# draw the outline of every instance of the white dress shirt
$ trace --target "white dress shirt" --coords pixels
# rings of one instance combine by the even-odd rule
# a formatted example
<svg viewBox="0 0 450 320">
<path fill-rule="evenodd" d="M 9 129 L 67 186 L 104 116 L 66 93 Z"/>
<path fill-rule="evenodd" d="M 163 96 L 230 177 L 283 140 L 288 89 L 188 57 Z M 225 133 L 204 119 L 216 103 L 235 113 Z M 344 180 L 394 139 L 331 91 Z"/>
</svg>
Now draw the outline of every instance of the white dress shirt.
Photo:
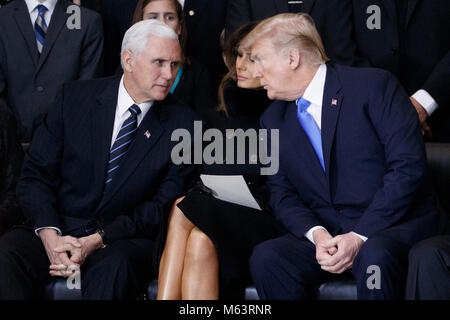
<svg viewBox="0 0 450 320">
<path fill-rule="evenodd" d="M 111 148 L 123 123 L 132 114 L 127 110 L 134 104 L 136 104 L 129 94 L 126 89 L 123 82 L 123 75 L 122 77 L 119 86 L 117 102 L 115 114 L 114 126 L 113 129 L 111 143 Z M 141 123 L 143 119 L 153 104 L 153 101 L 145 102 L 146 103 L 137 104 L 141 109 L 141 113 L 137 117 L 137 127 Z M 61 237 L 62 233 L 60 229 L 52 226 L 45 226 L 47 227 L 42 227 L 35 230 L 35 234 L 39 236 L 38 231 L 42 229 L 55 229 Z"/>
<path fill-rule="evenodd" d="M 312 104 L 307 108 L 307 112 L 311 115 L 321 131 L 321 120 L 323 99 L 327 68 L 326 64 L 321 64 L 318 69 L 315 75 L 307 87 L 302 97 L 307 100 Z M 327 229 L 322 226 L 315 226 L 309 230 L 305 233 L 305 237 L 314 243 L 313 236 L 313 232 L 318 229 Z M 364 241 L 366 241 L 367 237 L 354 233 L 358 236 Z"/>
<path fill-rule="evenodd" d="M 57 2 L 57 0 L 45 0 L 41 2 L 37 0 L 25 0 L 30 16 L 33 27 L 38 16 L 38 11 L 37 6 L 40 5 L 44 5 L 48 10 L 44 15 L 44 19 L 46 23 L 47 26 L 49 26 L 53 12 Z"/>
<path fill-rule="evenodd" d="M 426 90 L 422 89 L 421 89 L 411 96 L 418 102 L 419 102 L 426 111 L 429 117 L 439 106 L 433 98 Z"/>
<path fill-rule="evenodd" d="M 181 5 L 184 9 L 184 6 L 185 0 L 178 0 L 178 1 Z"/>
</svg>

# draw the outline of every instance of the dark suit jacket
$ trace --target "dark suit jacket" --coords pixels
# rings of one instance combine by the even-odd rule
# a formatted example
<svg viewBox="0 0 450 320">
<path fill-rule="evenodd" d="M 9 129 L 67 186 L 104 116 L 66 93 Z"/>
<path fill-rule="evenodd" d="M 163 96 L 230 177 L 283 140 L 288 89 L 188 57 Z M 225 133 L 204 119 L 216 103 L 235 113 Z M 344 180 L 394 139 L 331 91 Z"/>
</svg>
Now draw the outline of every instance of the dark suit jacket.
<svg viewBox="0 0 450 320">
<path fill-rule="evenodd" d="M 262 126 L 269 129 L 279 128 L 280 168 L 278 174 L 269 177 L 270 202 L 277 216 L 288 230 L 296 236 L 301 237 L 312 227 L 322 225 L 333 235 L 353 231 L 369 238 L 380 233 L 389 233 L 399 241 L 411 244 L 433 233 L 437 216 L 433 198 L 421 189 L 425 173 L 426 161 L 424 145 L 419 128 L 418 117 L 405 92 L 391 74 L 378 69 L 356 68 L 328 64 L 321 117 L 322 143 L 326 172 L 325 174 L 309 140 L 297 119 L 295 102 L 276 101 L 261 117 Z M 332 105 L 332 99 L 337 99 L 337 105 Z"/>
<path fill-rule="evenodd" d="M 4 233 L 11 226 L 18 223 L 22 220 L 22 216 L 16 200 L 16 186 L 21 170 L 23 159 L 23 152 L 22 147 L 17 137 L 16 122 L 14 118 L 11 114 L 1 111 L 0 112 L 0 235 Z"/>
<path fill-rule="evenodd" d="M 81 29 L 70 30 L 65 24 L 70 15 L 66 13 L 66 8 L 73 3 L 63 0 L 59 0 L 56 5 L 49 25 L 42 54 L 38 53 L 34 31 L 25 1 L 17 0 L 0 9 L 0 107 L 8 108 L 12 110 L 18 121 L 21 141 L 30 141 L 34 130 L 38 126 L 46 112 L 50 109 L 58 89 L 65 82 L 78 79 L 89 79 L 94 77 L 97 73 L 103 46 L 101 19 L 98 14 L 85 8 L 81 8 Z"/>
<path fill-rule="evenodd" d="M 352 40 L 351 31 L 352 27 L 348 20 L 351 19 L 351 0 L 303 0 L 302 11 L 311 15 L 315 22 L 316 27 L 322 38 L 326 52 L 330 59 L 337 63 L 348 65 L 352 65 L 357 63 L 354 56 L 355 45 Z M 261 20 L 282 13 L 289 12 L 287 0 L 228 0 L 226 28 L 227 37 L 235 30 L 247 22 Z"/>
<path fill-rule="evenodd" d="M 171 160 L 171 151 L 176 142 L 171 141 L 172 132 L 178 128 L 193 128 L 193 114 L 188 107 L 182 105 L 170 96 L 161 102 L 155 102 L 138 127 L 137 134 L 129 148 L 107 193 L 103 195 L 104 185 L 115 114 L 120 77 L 103 79 L 75 82 L 65 85 L 58 95 L 54 106 L 36 132 L 28 152 L 17 190 L 17 197 L 30 226 L 34 228 L 49 226 L 59 227 L 65 234 L 73 234 L 73 229 L 95 220 L 103 226 L 109 242 L 130 237 L 155 237 L 166 207 L 172 204 L 174 200 L 185 192 L 185 185 L 193 169 L 189 166 L 174 165 Z M 148 139 L 145 134 L 148 130 L 152 136 Z"/>
<path fill-rule="evenodd" d="M 436 101 L 440 107 L 431 117 L 430 122 L 435 140 L 450 142 L 450 49 L 449 33 L 450 29 L 450 2 L 446 0 L 409 0 L 404 34 L 399 32 L 396 2 L 392 0 L 353 0 L 353 23 L 357 46 L 356 54 L 365 60 L 364 64 L 388 70 L 397 76 L 409 95 L 413 94 L 420 89 L 425 89 Z M 381 10 L 381 30 L 369 30 L 366 25 L 368 15 L 366 11 L 369 5 L 377 5 Z"/>
<path fill-rule="evenodd" d="M 222 76 L 226 71 L 221 54 L 220 39 L 220 34 L 225 26 L 226 6 L 227 0 L 185 0 L 184 9 L 184 13 L 188 35 L 187 48 L 187 56 L 193 58 L 206 67 L 213 78 L 217 86 Z"/>
</svg>

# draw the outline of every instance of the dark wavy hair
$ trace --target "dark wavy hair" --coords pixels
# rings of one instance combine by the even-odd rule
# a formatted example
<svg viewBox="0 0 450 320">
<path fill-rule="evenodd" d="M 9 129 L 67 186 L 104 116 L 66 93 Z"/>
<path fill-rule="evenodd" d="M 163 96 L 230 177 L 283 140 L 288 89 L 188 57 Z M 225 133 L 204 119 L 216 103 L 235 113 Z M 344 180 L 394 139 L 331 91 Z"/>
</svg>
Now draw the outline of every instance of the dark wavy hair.
<svg viewBox="0 0 450 320">
<path fill-rule="evenodd" d="M 238 50 L 241 42 L 256 26 L 259 22 L 251 22 L 242 26 L 231 34 L 225 44 L 223 44 L 222 52 L 225 64 L 228 69 L 228 72 L 222 79 L 218 90 L 219 104 L 216 110 L 226 112 L 224 113 L 228 115 L 227 107 L 224 98 L 224 88 L 228 80 L 232 79 L 236 81 L 237 77 L 236 62 L 238 54 Z"/>
<path fill-rule="evenodd" d="M 182 7 L 178 0 L 139 0 L 136 6 L 135 11 L 133 17 L 133 24 L 144 20 L 143 13 L 144 9 L 150 2 L 157 1 L 167 1 L 171 2 L 174 6 L 179 20 L 181 32 L 179 36 L 180 45 L 182 50 L 183 55 L 186 59 L 187 30 Z"/>
</svg>

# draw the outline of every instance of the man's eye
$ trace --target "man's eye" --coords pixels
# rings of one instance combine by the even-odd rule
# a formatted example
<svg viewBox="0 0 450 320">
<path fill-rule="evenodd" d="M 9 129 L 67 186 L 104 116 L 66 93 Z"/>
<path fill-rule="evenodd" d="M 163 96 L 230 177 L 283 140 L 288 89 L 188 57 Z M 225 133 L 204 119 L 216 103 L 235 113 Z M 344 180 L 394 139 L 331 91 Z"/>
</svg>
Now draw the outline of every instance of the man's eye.
<svg viewBox="0 0 450 320">
<path fill-rule="evenodd" d="M 163 62 L 163 60 L 158 60 L 160 59 L 154 61 L 154 63 L 158 65 L 161 65 Z"/>
</svg>

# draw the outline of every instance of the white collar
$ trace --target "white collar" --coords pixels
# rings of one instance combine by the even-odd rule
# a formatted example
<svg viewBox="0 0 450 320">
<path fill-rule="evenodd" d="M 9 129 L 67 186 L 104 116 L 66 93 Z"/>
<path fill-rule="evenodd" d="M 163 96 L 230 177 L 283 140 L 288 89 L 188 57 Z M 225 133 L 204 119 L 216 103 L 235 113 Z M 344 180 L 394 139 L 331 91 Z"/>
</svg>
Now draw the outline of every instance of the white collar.
<svg viewBox="0 0 450 320">
<path fill-rule="evenodd" d="M 36 0 L 25 0 L 27 6 L 30 13 L 36 9 L 38 5 L 43 5 L 47 8 L 49 12 L 53 12 L 54 9 L 58 0 L 45 0 L 45 1 L 41 3 L 40 1 Z"/>
<path fill-rule="evenodd" d="M 131 97 L 127 91 L 124 85 L 123 81 L 124 77 L 122 76 L 119 87 L 118 94 L 117 107 L 116 114 L 120 116 L 120 117 L 124 116 L 124 115 L 133 104 L 137 104 L 140 107 L 142 116 L 145 116 L 148 111 L 153 104 L 153 101 L 146 102 L 139 104 L 136 103 Z"/>
<path fill-rule="evenodd" d="M 313 104 L 315 104 L 321 107 L 323 100 L 324 89 L 326 77 L 327 67 L 325 64 L 321 64 L 318 69 L 315 75 L 307 87 L 302 97 L 307 100 Z"/>
</svg>

